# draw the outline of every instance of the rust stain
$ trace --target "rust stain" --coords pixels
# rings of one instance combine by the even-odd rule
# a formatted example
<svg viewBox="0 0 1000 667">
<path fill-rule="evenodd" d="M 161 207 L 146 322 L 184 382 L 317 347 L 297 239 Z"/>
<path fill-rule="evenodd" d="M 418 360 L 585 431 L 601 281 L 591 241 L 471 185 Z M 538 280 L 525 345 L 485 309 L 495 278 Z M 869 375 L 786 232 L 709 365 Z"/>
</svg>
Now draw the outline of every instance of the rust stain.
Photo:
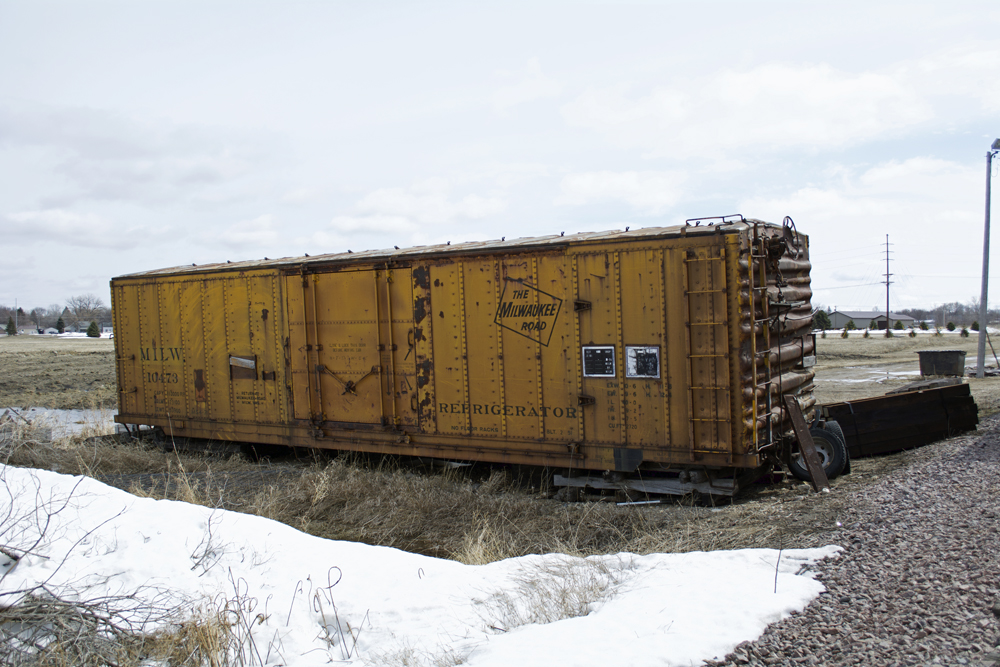
<svg viewBox="0 0 1000 667">
<path fill-rule="evenodd" d="M 207 386 L 204 377 L 204 369 L 196 369 L 194 372 L 194 379 L 195 397 L 197 402 L 207 402 Z"/>
<path fill-rule="evenodd" d="M 412 270 L 412 276 L 415 286 L 425 289 L 429 289 L 430 285 L 430 276 L 429 267 L 425 266 L 419 266 Z"/>
<path fill-rule="evenodd" d="M 430 376 L 433 369 L 433 364 L 431 360 L 426 358 L 424 358 L 416 364 L 417 376 L 417 384 L 418 388 L 423 387 L 430 383 Z"/>
<path fill-rule="evenodd" d="M 422 296 L 415 299 L 414 304 L 414 320 L 415 324 L 419 324 L 427 315 L 427 307 L 429 299 L 430 298 Z"/>
</svg>

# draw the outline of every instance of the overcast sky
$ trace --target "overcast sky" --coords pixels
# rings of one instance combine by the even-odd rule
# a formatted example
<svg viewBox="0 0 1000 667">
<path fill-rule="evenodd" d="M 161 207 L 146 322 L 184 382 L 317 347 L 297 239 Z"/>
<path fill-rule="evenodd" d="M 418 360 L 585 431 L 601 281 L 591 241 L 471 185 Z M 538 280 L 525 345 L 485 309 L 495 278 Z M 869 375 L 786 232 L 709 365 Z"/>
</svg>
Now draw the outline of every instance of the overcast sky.
<svg viewBox="0 0 1000 667">
<path fill-rule="evenodd" d="M 890 235 L 893 309 L 969 300 L 979 296 L 987 149 L 1000 132 L 1000 3 L 758 2 L 249 2 L 0 0 L 0 229 L 3 233 L 0 304 L 43 307 L 89 291 L 107 300 L 111 276 L 183 264 L 682 223 L 686 218 L 734 213 L 779 222 L 787 215 L 812 239 L 814 303 L 861 310 L 884 305 L 885 239 Z M 1000 303 L 1000 281 L 993 281 L 991 303 Z"/>
</svg>

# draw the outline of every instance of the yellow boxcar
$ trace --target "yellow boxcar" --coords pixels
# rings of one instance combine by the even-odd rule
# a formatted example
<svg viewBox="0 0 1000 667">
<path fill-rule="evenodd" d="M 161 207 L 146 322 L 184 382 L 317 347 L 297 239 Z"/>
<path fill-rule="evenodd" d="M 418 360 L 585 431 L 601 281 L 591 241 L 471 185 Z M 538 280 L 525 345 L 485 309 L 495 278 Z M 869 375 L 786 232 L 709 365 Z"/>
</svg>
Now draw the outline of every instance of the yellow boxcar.
<svg viewBox="0 0 1000 667">
<path fill-rule="evenodd" d="M 174 436 L 554 467 L 562 484 L 617 485 L 641 472 L 641 490 L 734 492 L 744 471 L 758 471 L 780 453 L 790 424 L 780 404 L 782 394 L 794 394 L 809 417 L 814 404 L 808 240 L 793 228 L 736 217 L 681 226 L 171 268 L 113 278 L 112 287 L 120 423 L 157 426 Z"/>
</svg>

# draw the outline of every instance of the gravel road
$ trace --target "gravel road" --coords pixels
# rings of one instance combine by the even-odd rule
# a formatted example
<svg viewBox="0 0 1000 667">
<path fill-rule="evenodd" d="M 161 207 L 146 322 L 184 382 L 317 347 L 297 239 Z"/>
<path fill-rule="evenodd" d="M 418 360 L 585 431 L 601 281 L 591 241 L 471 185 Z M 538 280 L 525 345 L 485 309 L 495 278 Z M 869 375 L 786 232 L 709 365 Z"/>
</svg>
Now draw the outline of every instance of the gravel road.
<svg viewBox="0 0 1000 667">
<path fill-rule="evenodd" d="M 984 422 L 976 434 L 927 446 L 910 466 L 895 470 L 871 485 L 852 492 L 836 541 L 845 549 L 840 556 L 816 566 L 827 591 L 800 613 L 773 625 L 757 641 L 743 643 L 722 662 L 706 661 L 710 665 L 1000 665 L 998 645 L 1000 604 L 1000 417 Z"/>
</svg>

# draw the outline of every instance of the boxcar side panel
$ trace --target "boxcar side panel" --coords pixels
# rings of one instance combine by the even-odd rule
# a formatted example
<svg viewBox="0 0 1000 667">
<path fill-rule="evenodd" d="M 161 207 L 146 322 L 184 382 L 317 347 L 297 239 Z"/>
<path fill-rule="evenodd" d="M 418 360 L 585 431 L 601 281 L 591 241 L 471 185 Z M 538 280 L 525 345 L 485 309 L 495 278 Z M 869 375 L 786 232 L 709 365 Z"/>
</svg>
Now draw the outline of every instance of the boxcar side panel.
<svg viewBox="0 0 1000 667">
<path fill-rule="evenodd" d="M 209 417 L 213 421 L 221 425 L 226 425 L 236 420 L 232 408 L 232 393 L 229 362 L 230 344 L 227 334 L 226 293 L 226 281 L 218 276 L 204 278 L 201 282 L 201 327 L 204 344 L 204 357 L 203 366 Z"/>
<path fill-rule="evenodd" d="M 541 255 L 537 262 L 537 277 L 540 303 L 533 326 L 539 333 L 538 362 L 540 402 L 543 408 L 539 417 L 544 439 L 558 443 L 577 443 L 582 441 L 577 414 L 581 409 L 578 399 L 578 343 L 575 332 L 573 303 L 576 297 L 572 283 L 571 258 L 562 253 L 556 255 Z"/>
<path fill-rule="evenodd" d="M 669 441 L 673 454 L 670 460 L 680 463 L 694 461 L 691 447 L 689 377 L 688 311 L 685 293 L 686 287 L 686 265 L 684 260 L 689 242 L 679 241 L 664 247 L 664 285 L 666 292 L 666 310 L 664 326 L 664 334 L 667 342 L 665 370 L 667 377 L 669 412 L 668 424 L 670 436 Z"/>
<path fill-rule="evenodd" d="M 468 342 L 466 351 L 469 392 L 469 418 L 470 434 L 499 438 L 504 428 L 504 420 L 499 407 L 504 404 L 503 379 L 501 374 L 500 329 L 494 320 L 497 304 L 497 263 L 491 259 L 463 263 L 462 279 L 466 294 L 465 305 L 465 325 Z"/>
<path fill-rule="evenodd" d="M 386 423 L 410 430 L 418 424 L 415 401 L 416 369 L 414 351 L 414 331 L 413 314 L 411 306 L 413 298 L 411 268 L 391 268 L 375 272 L 378 286 L 379 332 L 380 336 L 379 347 L 384 381 L 381 388 L 388 402 L 386 410 Z"/>
<path fill-rule="evenodd" d="M 586 303 L 586 308 L 579 311 L 580 341 L 576 353 L 581 355 L 583 395 L 593 399 L 592 403 L 584 407 L 584 428 L 588 444 L 621 445 L 622 404 L 619 381 L 621 351 L 618 344 L 616 296 L 617 291 L 617 273 L 614 262 L 614 253 L 613 252 L 581 253 L 576 256 L 579 300 Z"/>
<path fill-rule="evenodd" d="M 542 440 L 544 436 L 541 415 L 543 406 L 540 400 L 538 377 L 540 362 L 538 331 L 525 328 L 536 323 L 536 319 L 527 313 L 538 308 L 540 299 L 549 299 L 547 295 L 539 294 L 536 275 L 537 258 L 529 255 L 501 259 L 501 274 L 505 280 L 502 286 L 500 310 L 493 316 L 500 322 L 504 359 L 502 382 L 504 386 L 505 402 L 497 408 L 502 411 L 506 424 L 506 432 L 510 438 Z"/>
<path fill-rule="evenodd" d="M 309 301 L 309 284 L 316 276 L 295 273 L 286 275 L 283 280 L 284 309 L 285 313 L 287 343 L 286 362 L 286 382 L 290 389 L 291 413 L 291 420 L 310 420 L 313 416 L 312 402 L 314 389 L 313 384 L 314 371 L 309 368 L 311 352 L 307 339 L 307 305 Z"/>
<path fill-rule="evenodd" d="M 437 409 L 434 397 L 435 376 L 434 367 L 433 340 L 435 326 L 431 303 L 431 284 L 430 269 L 428 265 L 422 264 L 413 267 L 411 271 L 412 289 L 413 330 L 417 419 L 419 431 L 423 434 L 432 434 L 437 432 Z"/>
<path fill-rule="evenodd" d="M 630 296 L 622 300 L 622 341 L 624 348 L 622 363 L 624 374 L 622 389 L 625 416 L 623 422 L 628 448 L 658 449 L 668 444 L 662 373 L 664 319 L 662 310 L 663 292 L 662 264 L 657 250 L 641 249 L 620 253 L 620 269 L 621 292 Z"/>
<path fill-rule="evenodd" d="M 204 420 L 208 418 L 208 395 L 205 371 L 205 344 L 203 332 L 203 314 L 202 285 L 200 280 L 186 280 L 176 283 L 180 305 L 179 327 L 183 360 L 183 368 L 181 378 L 181 387 L 184 393 L 185 415 L 190 418 Z"/>
<path fill-rule="evenodd" d="M 450 262 L 431 266 L 431 303 L 433 322 L 433 335 L 432 339 L 434 378 L 432 399 L 437 413 L 437 432 L 444 435 L 456 435 L 469 432 L 470 418 L 467 407 L 468 401 L 468 388 L 466 380 L 464 334 L 460 292 L 464 287 L 461 283 L 464 277 L 461 264 Z"/>
<path fill-rule="evenodd" d="M 124 414 L 146 414 L 145 394 L 139 390 L 142 385 L 142 366 L 140 356 L 140 338 L 138 292 L 133 285 L 124 285 L 118 284 L 112 291 L 115 336 L 114 340 L 118 383 L 119 411 Z"/>
<path fill-rule="evenodd" d="M 257 378 L 252 390 L 257 422 L 271 424 L 285 424 L 287 417 L 285 406 L 287 401 L 284 383 L 285 368 L 281 342 L 281 332 L 283 328 L 280 317 L 283 310 L 279 300 L 279 285 L 276 274 L 255 274 L 246 277 L 249 302 L 247 317 L 251 350 L 257 361 Z"/>
</svg>

